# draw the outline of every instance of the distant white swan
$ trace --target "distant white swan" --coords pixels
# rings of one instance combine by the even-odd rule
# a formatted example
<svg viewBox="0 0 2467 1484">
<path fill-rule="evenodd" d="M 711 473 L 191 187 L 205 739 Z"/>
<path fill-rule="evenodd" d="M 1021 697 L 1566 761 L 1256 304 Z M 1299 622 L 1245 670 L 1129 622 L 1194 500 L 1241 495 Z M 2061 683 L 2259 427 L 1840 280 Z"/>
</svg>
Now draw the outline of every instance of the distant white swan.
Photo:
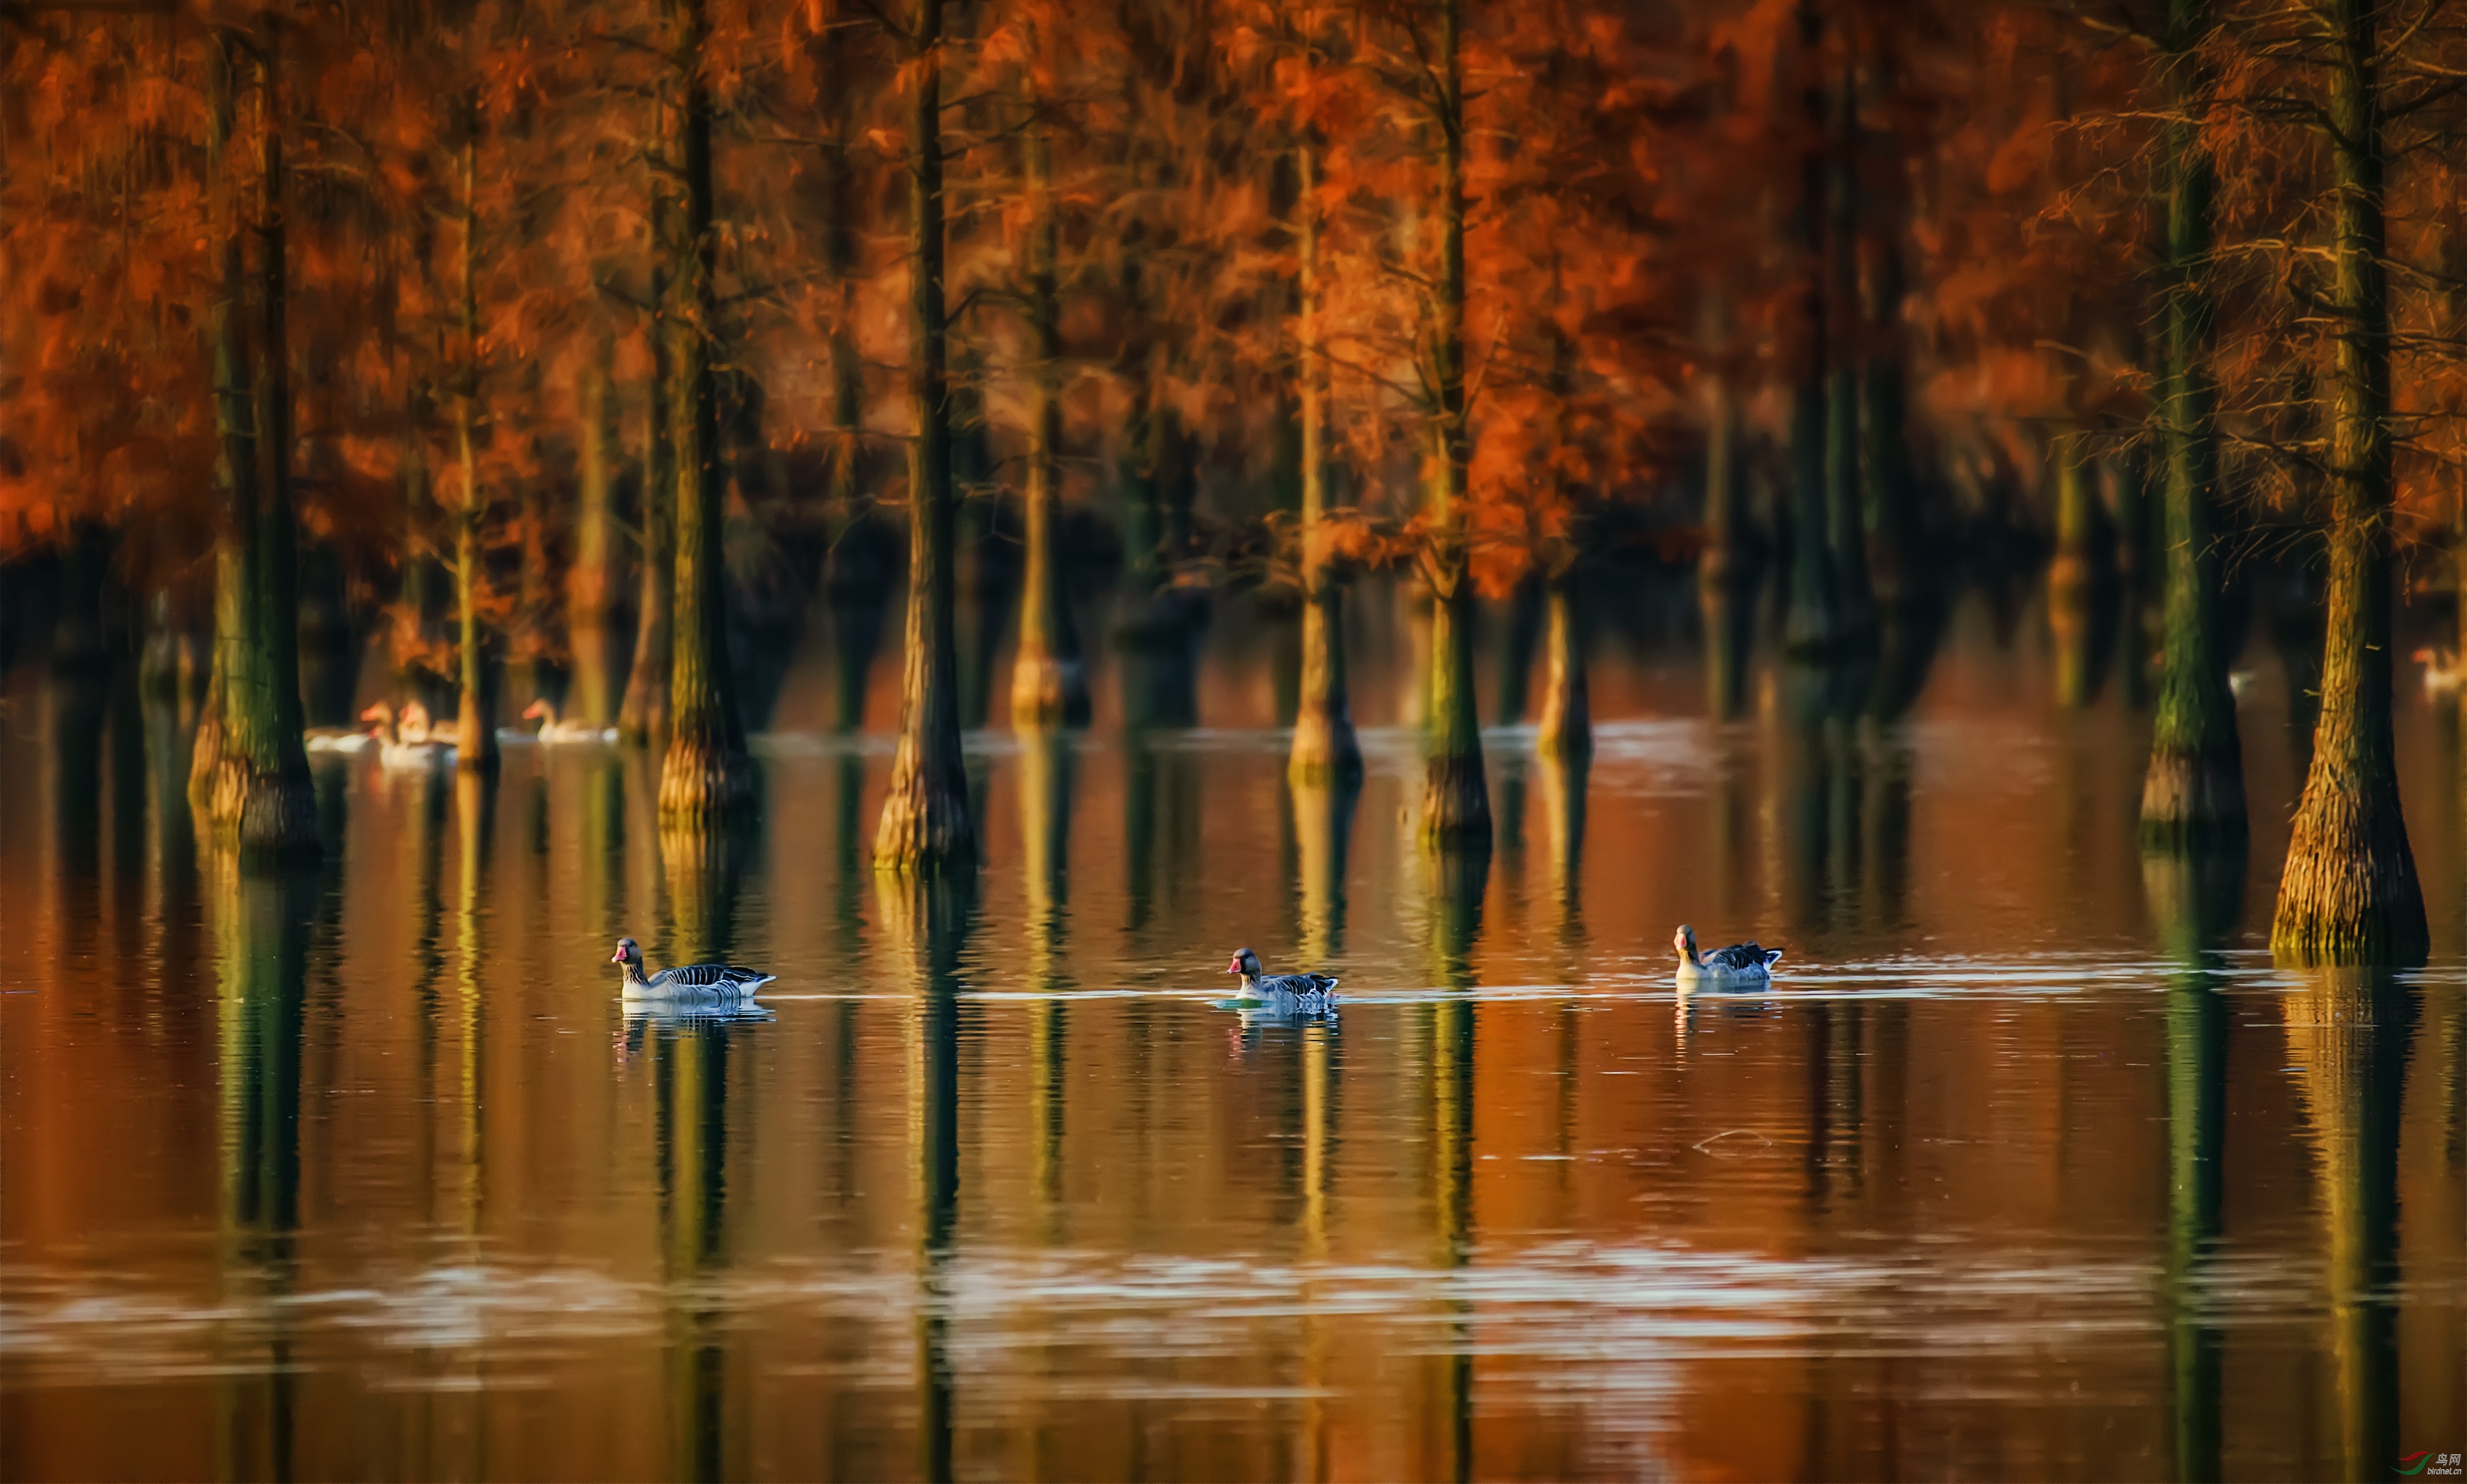
<svg viewBox="0 0 2467 1484">
<path fill-rule="evenodd" d="M 2412 659 L 2424 666 L 2422 682 L 2428 693 L 2440 694 L 2455 692 L 2467 683 L 2467 664 L 2462 664 L 2458 652 L 2443 648 L 2427 647 L 2414 650 Z"/>
<path fill-rule="evenodd" d="M 559 721 L 555 704 L 544 697 L 533 701 L 521 715 L 526 719 L 538 719 L 542 723 L 536 733 L 537 740 L 545 744 L 582 743 L 614 743 L 617 739 L 617 731 L 614 727 L 602 728 L 581 720 Z"/>
<path fill-rule="evenodd" d="M 382 702 L 373 705 L 362 713 L 361 719 L 375 722 L 381 762 L 388 767 L 410 768 L 434 766 L 453 755 L 456 748 L 432 731 L 430 717 L 421 704 L 415 701 L 406 704 L 398 713 Z"/>
<path fill-rule="evenodd" d="M 305 750 L 310 753 L 331 753 L 353 754 L 378 745 L 379 738 L 373 730 L 355 730 L 337 727 L 317 727 L 307 729 L 304 735 Z"/>
</svg>

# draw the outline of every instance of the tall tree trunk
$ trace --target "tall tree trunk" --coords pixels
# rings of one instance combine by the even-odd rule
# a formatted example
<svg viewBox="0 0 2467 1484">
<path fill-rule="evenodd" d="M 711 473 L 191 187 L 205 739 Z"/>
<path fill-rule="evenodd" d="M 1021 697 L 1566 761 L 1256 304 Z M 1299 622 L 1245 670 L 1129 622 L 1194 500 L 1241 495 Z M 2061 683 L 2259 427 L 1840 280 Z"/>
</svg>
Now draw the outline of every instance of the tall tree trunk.
<svg viewBox="0 0 2467 1484">
<path fill-rule="evenodd" d="M 2099 601 L 2110 574 L 2097 498 L 2092 483 L 2094 472 L 2087 453 L 2087 436 L 2078 429 L 2068 429 L 2055 435 L 2048 451 L 2056 491 L 2056 551 L 2048 575 L 2049 620 L 2056 650 L 2057 701 L 2065 709 L 2082 709 L 2094 698 L 2099 679 Z"/>
<path fill-rule="evenodd" d="M 668 148 L 668 101 L 663 98 L 654 102 L 653 136 L 662 151 L 649 179 L 650 269 L 649 277 L 651 375 L 646 392 L 645 462 L 638 520 L 642 534 L 637 635 L 618 725 L 621 742 L 627 746 L 665 749 L 669 731 L 673 636 L 674 565 L 674 508 L 677 482 L 673 421 L 674 378 L 668 301 L 672 281 L 668 267 L 678 225 L 666 173 L 675 164 Z"/>
<path fill-rule="evenodd" d="M 1922 539 L 1907 434 L 1908 378 L 1901 326 L 1902 305 L 1907 290 L 1902 240 L 1907 214 L 1901 196 L 1893 194 L 1893 208 L 1869 236 L 1865 315 L 1873 342 L 1865 354 L 1861 412 L 1867 511 L 1870 522 L 1867 546 L 1875 601 L 1888 610 L 1907 610 L 1929 602 L 1932 585 L 1921 547 Z M 1890 77 L 1879 76 L 1879 92 L 1890 93 Z"/>
<path fill-rule="evenodd" d="M 943 157 L 939 131 L 942 0 L 919 0 L 914 30 L 917 63 L 910 149 L 914 265 L 912 288 L 913 393 L 917 433 L 910 462 L 910 563 L 900 735 L 889 792 L 877 830 L 874 858 L 878 869 L 922 873 L 973 866 L 976 846 L 960 745 L 955 639 L 954 526 L 944 291 Z"/>
<path fill-rule="evenodd" d="M 235 666 L 244 664 L 249 620 L 247 575 L 256 487 L 253 407 L 242 339 L 246 291 L 244 258 L 245 227 L 235 165 L 229 157 L 236 118 L 235 37 L 218 29 L 212 34 L 208 53 L 208 171 L 220 281 L 207 317 L 207 350 L 215 402 L 215 450 L 214 483 L 220 508 L 215 536 L 215 641 L 207 691 L 193 741 L 188 788 L 192 809 L 207 810 L 224 753 L 226 699 Z"/>
<path fill-rule="evenodd" d="M 1829 130 L 1819 56 L 1823 18 L 1812 0 L 1800 0 L 1798 11 L 1804 75 L 1803 104 L 1812 142 L 1803 160 L 1796 223 L 1807 262 L 1800 319 L 1807 342 L 1795 389 L 1791 426 L 1793 511 L 1791 581 L 1784 628 L 1785 647 L 1801 656 L 1820 657 L 1834 653 L 1845 638 L 1837 578 L 1829 539 L 1825 442 L 1829 414 L 1826 383 L 1829 346 L 1822 227 L 1829 184 L 1822 141 Z"/>
<path fill-rule="evenodd" d="M 1735 395 L 1726 375 L 1717 371 L 1707 379 L 1707 453 L 1705 505 L 1705 545 L 1699 558 L 1698 575 L 1700 585 L 1709 590 L 1725 588 L 1749 578 L 1741 457 L 1741 424 Z"/>
<path fill-rule="evenodd" d="M 833 451 L 828 497 L 837 535 L 844 537 L 860 519 L 863 399 L 863 365 L 856 332 L 861 240 L 858 229 L 860 184 L 851 161 L 848 137 L 854 125 L 843 117 L 835 144 L 825 152 L 832 214 L 825 237 L 826 266 L 839 287 L 839 308 L 829 335 Z"/>
<path fill-rule="evenodd" d="M 579 475 L 572 561 L 566 579 L 566 618 L 574 665 L 566 710 L 593 728 L 607 728 L 615 722 L 616 699 L 610 668 L 611 638 L 608 629 L 615 563 L 611 541 L 610 389 L 606 371 L 596 367 L 585 370 L 578 390 L 580 407 Z"/>
<path fill-rule="evenodd" d="M 2215 178 L 2191 116 L 2208 81 L 2197 69 L 2198 49 L 2211 25 L 2210 0 L 2170 0 L 2166 55 L 2178 118 L 2164 128 L 2168 194 L 2161 286 L 2159 404 L 2165 531 L 2164 630 L 2159 702 L 2141 807 L 2141 836 L 2150 846 L 2181 849 L 2206 841 L 2242 839 L 2247 827 L 2240 744 L 2217 598 L 2220 580 L 2214 508 L 2217 494 L 2216 392 L 2210 378 L 2213 306 L 2207 290 Z"/>
<path fill-rule="evenodd" d="M 476 149 L 478 112 L 476 98 L 467 105 L 461 163 L 464 237 L 461 269 L 461 326 L 464 360 L 458 375 L 455 419 L 462 489 L 456 523 L 456 571 L 459 672 L 457 766 L 464 770 L 493 770 L 499 761 L 487 672 L 487 641 L 479 612 L 486 507 L 479 482 L 476 444 L 481 351 L 476 293 Z"/>
<path fill-rule="evenodd" d="M 1589 758 L 1593 750 L 1589 695 L 1579 619 L 1575 611 L 1573 574 L 1561 574 L 1550 583 L 1547 599 L 1546 690 L 1537 736 L 1537 749 L 1543 756 L 1572 760 Z"/>
<path fill-rule="evenodd" d="M 1062 342 L 1059 325 L 1059 213 L 1052 184 L 1050 128 L 1040 116 L 1032 120 L 1025 142 L 1032 219 L 1029 231 L 1029 281 L 1035 364 L 1029 375 L 1029 441 L 1025 519 L 1025 567 L 1010 702 L 1012 724 L 1017 729 L 1086 724 L 1091 713 L 1085 675 L 1063 591 L 1058 528 L 1060 516 L 1057 460 L 1062 429 L 1060 395 Z"/>
<path fill-rule="evenodd" d="M 1438 399 L 1433 425 L 1431 511 L 1435 528 L 1425 561 L 1433 595 L 1433 640 L 1426 725 L 1426 773 L 1420 834 L 1428 843 L 1489 845 L 1492 828 L 1474 690 L 1473 652 L 1475 596 L 1470 571 L 1465 505 L 1471 432 L 1467 412 L 1463 351 L 1465 295 L 1464 107 L 1460 56 L 1460 0 L 1441 0 L 1437 64 L 1438 110 L 1443 145 L 1440 240 L 1441 261 L 1435 318 L 1432 382 Z"/>
<path fill-rule="evenodd" d="M 1825 468 L 1827 536 L 1835 577 L 1837 604 L 1845 638 L 1864 639 L 1873 623 L 1860 442 L 1860 382 L 1857 207 L 1858 93 L 1854 69 L 1845 62 L 1837 106 L 1829 191 L 1830 219 L 1826 245 L 1831 282 L 1826 310 L 1837 327 L 1826 389 Z"/>
<path fill-rule="evenodd" d="M 2392 737 L 2390 322 L 2386 281 L 2385 187 L 2376 45 L 2377 0 L 2332 0 L 2336 53 L 2330 66 L 2330 121 L 2337 188 L 2330 311 L 2337 340 L 2326 412 L 2330 426 L 2330 580 L 2320 715 L 2306 784 L 2296 814 L 2272 934 L 2273 955 L 2294 959 L 2351 962 L 2420 962 L 2429 950 L 2429 927 L 2400 803 Z"/>
<path fill-rule="evenodd" d="M 728 649 L 723 544 L 726 483 L 719 444 L 716 391 L 713 362 L 717 334 L 710 93 L 701 70 L 706 24 L 702 0 L 676 0 L 671 9 L 675 63 L 684 92 L 678 122 L 685 212 L 672 277 L 670 324 L 675 369 L 672 412 L 676 457 L 674 581 L 669 736 L 662 771 L 659 809 L 664 825 L 698 827 L 725 818 L 751 801 L 754 779 L 737 708 Z"/>
<path fill-rule="evenodd" d="M 1362 758 L 1350 715 L 1343 622 L 1344 590 L 1330 560 L 1326 382 L 1320 342 L 1320 225 L 1316 203 L 1317 145 L 1306 141 L 1298 151 L 1299 349 L 1301 515 L 1299 537 L 1301 591 L 1301 679 L 1288 769 L 1296 783 L 1351 785 L 1362 776 Z"/>
<path fill-rule="evenodd" d="M 287 292 L 283 208 L 285 183 L 281 133 L 280 33 L 271 24 L 259 36 L 261 127 L 259 187 L 258 270 L 245 302 L 257 318 L 255 354 L 246 371 L 234 364 L 229 385 L 248 380 L 249 483 L 240 483 L 235 467 L 233 523 L 238 532 L 237 607 L 227 629 L 218 622 L 217 667 L 221 672 L 222 730 L 206 811 L 217 838 L 252 857 L 313 856 L 318 848 L 313 790 L 306 760 L 298 667 L 295 527 L 288 474 L 291 431 L 287 363 Z"/>
</svg>

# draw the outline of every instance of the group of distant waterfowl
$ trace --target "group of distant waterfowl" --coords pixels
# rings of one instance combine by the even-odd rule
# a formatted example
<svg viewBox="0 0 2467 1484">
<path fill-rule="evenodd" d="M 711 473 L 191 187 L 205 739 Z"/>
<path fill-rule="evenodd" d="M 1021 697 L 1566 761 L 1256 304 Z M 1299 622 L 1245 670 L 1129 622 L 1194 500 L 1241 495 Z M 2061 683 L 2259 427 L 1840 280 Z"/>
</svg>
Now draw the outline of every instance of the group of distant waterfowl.
<svg viewBox="0 0 2467 1484">
<path fill-rule="evenodd" d="M 396 768 L 434 767 L 454 760 L 458 729 L 437 727 L 424 706 L 415 700 L 396 709 L 380 701 L 360 713 L 360 721 L 373 724 L 363 729 L 322 727 L 308 729 L 304 741 L 310 753 L 355 754 L 374 748 L 383 765 Z M 536 699 L 521 715 L 540 724 L 535 731 L 501 727 L 495 731 L 500 742 L 556 745 L 614 743 L 616 729 L 598 727 L 584 721 L 559 719 L 555 702 Z"/>
<path fill-rule="evenodd" d="M 630 937 L 621 937 L 609 961 L 622 969 L 622 996 L 628 1002 L 721 1009 L 746 1001 L 777 976 L 745 967 L 716 962 L 672 967 L 647 975 L 639 944 Z M 1246 947 L 1235 950 L 1224 973 L 1241 978 L 1244 993 L 1233 1005 L 1243 1010 L 1279 1018 L 1325 1015 L 1334 1010 L 1338 978 L 1315 973 L 1267 976 L 1255 951 Z M 1700 953 L 1691 926 L 1682 925 L 1673 936 L 1681 983 L 1743 987 L 1769 982 L 1771 967 L 1782 957 L 1780 950 L 1766 950 L 1752 941 Z"/>
</svg>

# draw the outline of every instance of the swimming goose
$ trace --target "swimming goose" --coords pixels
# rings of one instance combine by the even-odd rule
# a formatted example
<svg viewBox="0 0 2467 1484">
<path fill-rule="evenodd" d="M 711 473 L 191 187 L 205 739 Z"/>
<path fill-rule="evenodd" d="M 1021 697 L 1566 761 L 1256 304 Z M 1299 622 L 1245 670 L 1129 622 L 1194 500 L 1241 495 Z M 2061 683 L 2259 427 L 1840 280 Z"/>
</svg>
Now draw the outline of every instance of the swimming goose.
<svg viewBox="0 0 2467 1484">
<path fill-rule="evenodd" d="M 2414 650 L 2411 658 L 2424 666 L 2422 684 L 2429 694 L 2440 694 L 2459 690 L 2467 682 L 2467 663 L 2462 663 L 2458 653 L 2448 649 L 2427 647 Z"/>
<path fill-rule="evenodd" d="M 738 966 L 713 963 L 671 967 L 645 978 L 640 946 L 630 937 L 620 938 L 610 961 L 623 968 L 622 996 L 628 1000 L 724 1001 L 752 996 L 763 984 L 775 980 L 776 976 Z"/>
<path fill-rule="evenodd" d="M 526 719 L 536 719 L 542 722 L 535 735 L 538 741 L 544 744 L 580 743 L 613 743 L 617 738 L 616 729 L 596 727 L 584 720 L 558 720 L 556 704 L 545 698 L 534 700 L 521 715 Z"/>
<path fill-rule="evenodd" d="M 1703 953 L 1698 952 L 1692 927 L 1681 925 L 1673 936 L 1680 962 L 1676 973 L 1682 980 L 1696 979 L 1741 982 L 1760 982 L 1769 979 L 1770 967 L 1783 956 L 1779 950 L 1765 950 L 1753 941 Z"/>
<path fill-rule="evenodd" d="M 378 724 L 373 733 L 379 741 L 380 761 L 386 766 L 404 768 L 432 766 L 453 755 L 454 745 L 432 732 L 427 711 L 418 701 L 407 703 L 398 715 L 383 702 L 376 703 L 361 713 L 361 719 Z"/>
<path fill-rule="evenodd" d="M 1264 976 L 1255 952 L 1243 947 L 1234 955 L 1225 973 L 1240 976 L 1244 982 L 1244 998 L 1259 1001 L 1261 1008 L 1277 1013 L 1324 1011 L 1333 1006 L 1332 991 L 1340 981 L 1335 978 L 1310 973 L 1271 977 Z"/>
<path fill-rule="evenodd" d="M 311 753 L 356 753 L 377 745 L 380 739 L 373 730 L 355 730 L 338 727 L 311 727 L 304 734 L 305 751 Z"/>
</svg>

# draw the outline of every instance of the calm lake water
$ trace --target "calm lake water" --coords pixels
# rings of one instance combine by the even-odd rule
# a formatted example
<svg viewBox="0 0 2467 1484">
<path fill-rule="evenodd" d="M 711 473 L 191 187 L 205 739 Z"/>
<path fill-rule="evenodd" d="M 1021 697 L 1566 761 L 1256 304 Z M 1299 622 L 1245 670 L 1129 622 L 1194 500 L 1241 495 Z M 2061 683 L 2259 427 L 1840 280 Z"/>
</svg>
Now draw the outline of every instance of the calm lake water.
<svg viewBox="0 0 2467 1484">
<path fill-rule="evenodd" d="M 186 822 L 179 720 L 123 688 L 11 678 L 0 752 L 0 1473 L 11 1478 L 2387 1478 L 2404 1454 L 2467 1450 L 2467 824 L 2458 725 L 2403 680 L 2400 763 L 2436 943 L 2431 967 L 2390 975 L 2278 972 L 2261 947 L 2301 762 L 2301 685 L 2257 622 L 2242 706 L 2255 827 L 2248 854 L 2190 870 L 2145 864 L 2134 841 L 2146 723 L 2116 675 L 2090 698 L 2037 600 L 1962 599 L 1933 651 L 1829 681 L 1714 644 L 1683 586 L 1601 627 L 1594 657 L 1599 753 L 1583 778 L 1542 764 L 1516 728 L 1489 734 L 1499 843 L 1487 861 L 1429 862 L 1414 845 L 1409 617 L 1376 600 L 1352 614 L 1370 776 L 1350 808 L 1283 781 L 1280 631 L 1230 600 L 1205 641 L 1198 730 L 970 738 L 988 861 L 974 891 L 920 901 L 880 888 L 864 862 L 888 767 L 895 656 L 875 667 L 868 736 L 829 736 L 830 646 L 798 662 L 765 737 L 762 825 L 710 849 L 663 848 L 641 759 L 597 749 L 511 748 L 497 783 L 321 761 L 328 859 L 310 874 L 252 880 L 196 859 Z M 757 1018 L 629 1020 L 606 957 L 622 932 L 659 964 L 715 954 L 779 973 Z M 1228 954 L 1344 977 L 1334 1020 L 1262 1025 L 1221 1007 Z M 1683 919 L 1714 944 L 1751 935 L 1788 953 L 1772 994 L 1677 996 L 1667 941 Z M 1098 714 L 1121 714 L 1107 663 Z"/>
</svg>

